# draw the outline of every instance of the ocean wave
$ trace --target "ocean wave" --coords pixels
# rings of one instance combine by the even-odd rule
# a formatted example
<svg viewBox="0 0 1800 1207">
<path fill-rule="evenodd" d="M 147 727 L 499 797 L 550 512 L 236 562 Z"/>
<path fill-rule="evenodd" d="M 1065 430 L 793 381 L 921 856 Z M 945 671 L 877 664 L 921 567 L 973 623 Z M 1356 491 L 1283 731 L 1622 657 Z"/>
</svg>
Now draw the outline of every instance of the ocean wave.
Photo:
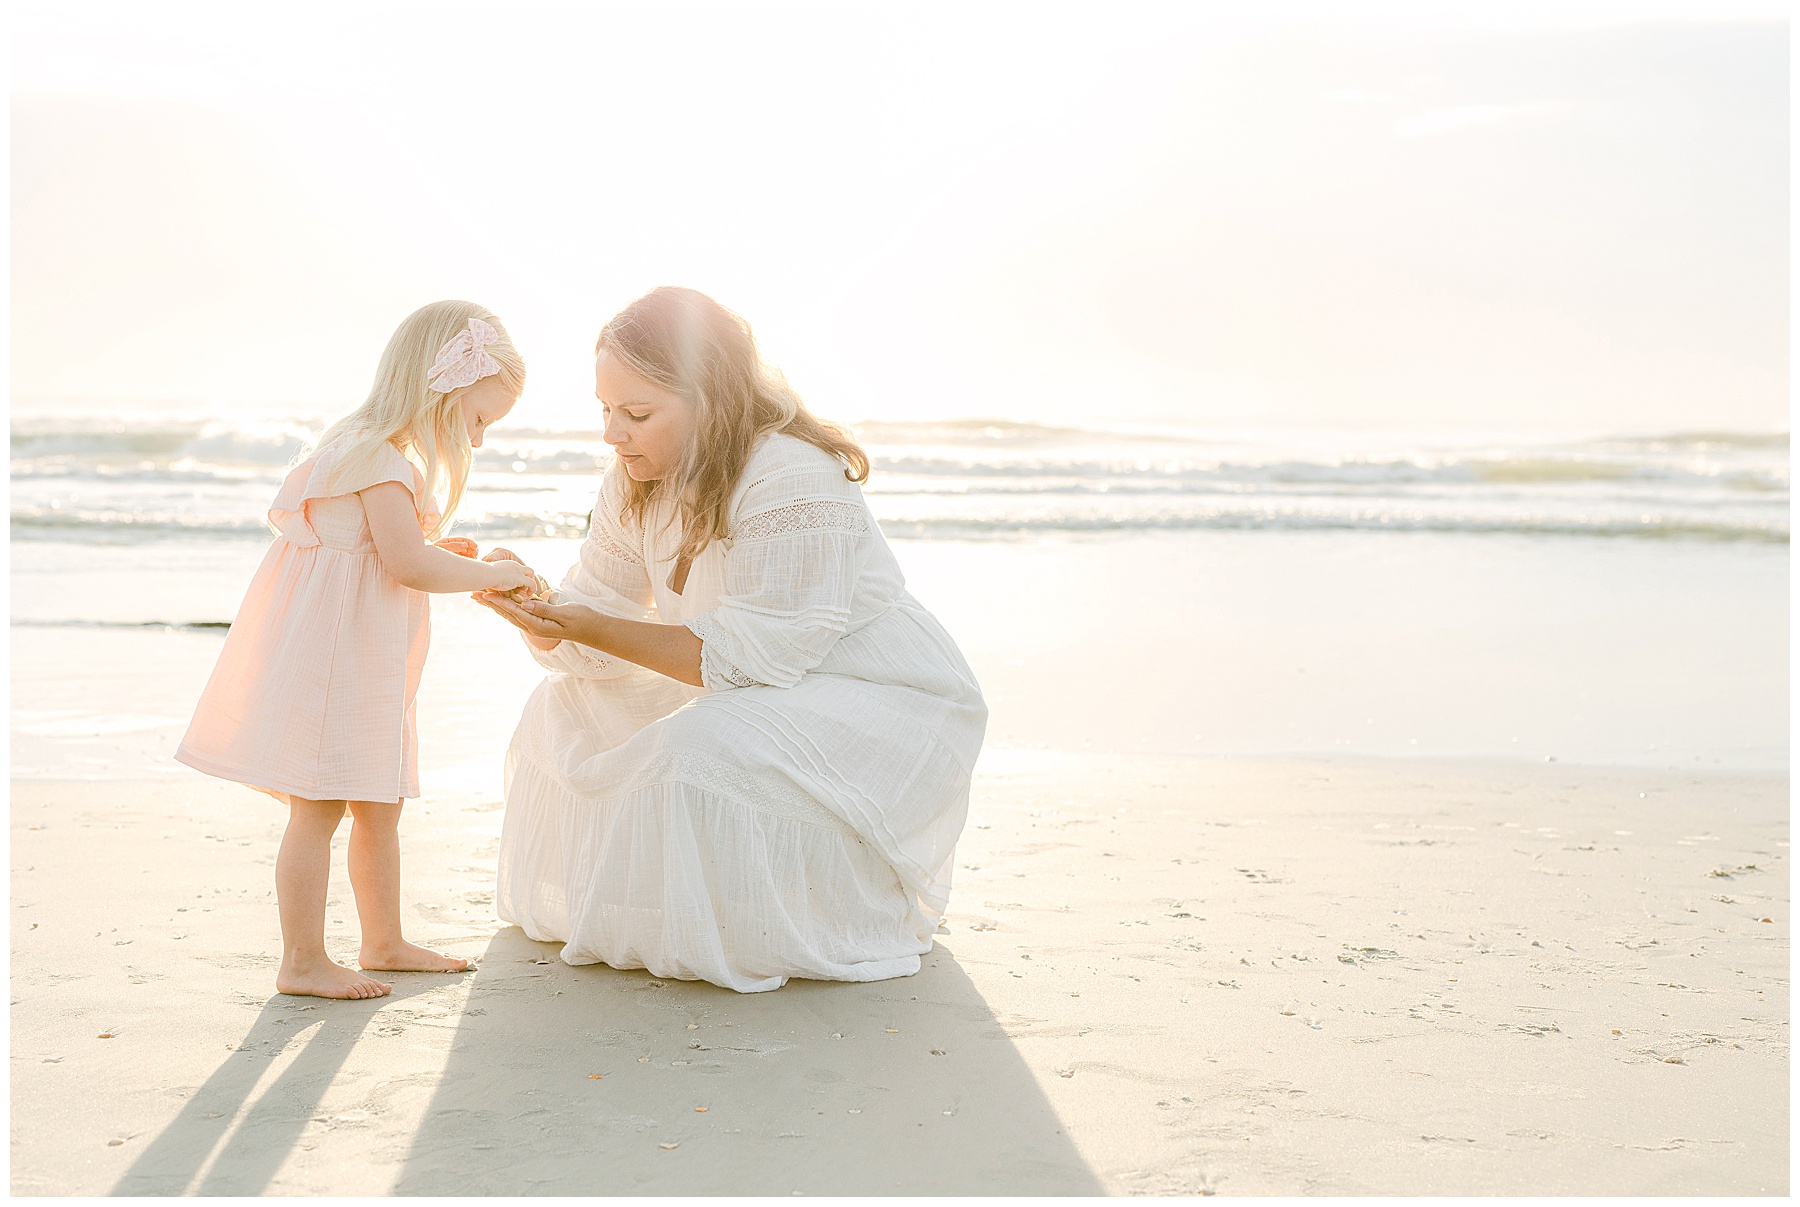
<svg viewBox="0 0 1800 1207">
<path fill-rule="evenodd" d="M 129 511 L 101 508 L 79 509 L 16 508 L 11 515 L 11 534 L 14 540 L 58 540 L 105 544 L 167 539 L 268 540 L 275 534 L 261 517 L 201 515 L 167 511 Z M 587 532 L 588 514 L 499 514 L 455 523 L 454 532 L 482 540 L 534 537 L 582 538 Z"/>
<path fill-rule="evenodd" d="M 190 538 L 195 539 L 268 539 L 274 535 L 261 515 L 221 517 L 163 511 L 152 512 L 101 508 L 25 508 L 14 508 L 10 517 L 10 534 L 13 540 L 63 540 L 102 544 L 127 543 L 144 539 Z"/>
<path fill-rule="evenodd" d="M 1319 435 L 1269 433 L 1260 438 L 1167 428 L 1093 429 L 1004 420 L 975 419 L 936 421 L 870 421 L 855 426 L 880 470 L 900 473 L 979 476 L 1065 475 L 1111 477 L 1158 473 L 1261 481 L 1606 481 L 1641 477 L 1706 479 L 1737 472 L 1761 482 L 1786 482 L 1787 433 L 1693 432 L 1580 441 L 1487 444 L 1410 442 L 1396 435 L 1385 452 L 1367 434 L 1342 436 L 1334 445 Z M 268 419 L 199 419 L 58 416 L 14 419 L 10 441 L 15 472 L 47 473 L 94 467 L 111 472 L 205 472 L 208 467 L 284 468 L 306 449 L 319 433 L 315 421 Z M 494 433 L 474 458 L 477 468 L 497 472 L 594 474 L 612 458 L 598 431 L 521 428 Z"/>
<path fill-rule="evenodd" d="M 941 491 L 1152 493 L 1234 491 L 1262 487 L 1354 491 L 1414 487 L 1521 487 L 1594 484 L 1637 485 L 1773 495 L 1789 489 L 1786 467 L 1719 464 L 1696 469 L 1663 463 L 1543 456 L 1436 461 L 1406 460 L 1346 460 L 1196 461 L 1150 456 L 1110 459 L 1044 458 L 986 461 L 960 456 L 885 455 L 876 452 L 869 487 L 874 492 Z M 209 464 L 187 454 L 167 462 L 125 464 L 52 456 L 12 461 L 14 479 L 53 479 L 176 486 L 279 481 L 289 461 L 271 459 L 260 464 Z M 541 491 L 559 488 L 527 481 L 533 478 L 598 478 L 609 462 L 587 449 L 477 451 L 471 489 Z"/>
<path fill-rule="evenodd" d="M 285 463 L 277 469 L 230 467 L 200 463 L 187 459 L 164 465 L 130 466 L 69 460 L 54 457 L 34 460 L 13 460 L 10 476 L 16 481 L 43 480 L 104 483 L 109 485 L 140 484 L 151 486 L 214 486 L 239 483 L 266 483 L 272 490 L 284 477 Z"/>
<path fill-rule="evenodd" d="M 1113 459 L 1040 459 L 985 462 L 961 457 L 875 456 L 875 468 L 882 473 L 923 478 L 1012 479 L 1028 482 L 1044 478 L 1102 483 L 1152 483 L 1210 488 L 1259 485 L 1370 488 L 1418 485 L 1470 486 L 1575 483 L 1644 483 L 1771 492 L 1788 489 L 1785 467 L 1692 469 L 1658 463 L 1543 456 L 1432 461 L 1408 459 L 1350 460 L 1189 461 L 1151 456 Z"/>
<path fill-rule="evenodd" d="M 528 448 L 514 445 L 509 441 L 494 440 L 494 446 L 475 451 L 473 469 L 486 472 L 549 475 L 600 476 L 611 463 L 611 454 L 589 446 L 570 446 L 553 442 L 550 447 Z"/>
<path fill-rule="evenodd" d="M 1604 438 L 1593 443 L 1602 446 L 1659 451 L 1701 452 L 1732 450 L 1789 450 L 1791 434 L 1783 432 L 1689 431 L 1647 436 Z"/>
<path fill-rule="evenodd" d="M 106 629 L 175 629 L 195 631 L 220 631 L 229 629 L 233 622 L 222 620 L 209 620 L 174 622 L 156 620 L 148 621 L 113 621 L 59 618 L 12 618 L 11 627 Z"/>
<path fill-rule="evenodd" d="M 1279 513 L 1234 511 L 1203 515 L 1116 517 L 1071 515 L 1030 519 L 945 517 L 924 519 L 881 519 L 880 528 L 891 539 L 1019 539 L 1053 534 L 1084 535 L 1209 531 L 1378 532 L 1619 538 L 1678 539 L 1787 545 L 1790 537 L 1785 527 L 1710 521 L 1685 517 L 1596 518 L 1560 517 L 1483 517 L 1380 514 L 1359 516 L 1322 513 Z"/>
<path fill-rule="evenodd" d="M 1349 511 L 1239 507 L 1190 512 L 1125 515 L 1072 512 L 1030 516 L 1006 515 L 882 516 L 877 519 L 884 533 L 894 539 L 1007 539 L 1046 535 L 1223 531 L 1366 532 L 1414 532 L 1705 540 L 1785 545 L 1790 541 L 1786 525 L 1773 518 L 1725 517 L 1690 514 L 1599 515 L 1511 514 L 1434 514 L 1396 509 Z M 11 516 L 14 540 L 57 540 L 98 544 L 131 543 L 146 540 L 269 540 L 273 534 L 261 521 L 198 518 L 167 514 L 135 515 L 101 511 L 40 513 L 28 510 Z M 588 515 L 495 514 L 456 523 L 455 532 L 484 542 L 529 538 L 579 539 L 587 534 Z"/>
<path fill-rule="evenodd" d="M 1211 433 L 1125 426 L 1104 430 L 1002 420 L 867 422 L 856 426 L 875 463 L 867 499 L 891 535 L 969 537 L 1117 531 L 1362 530 L 1647 537 L 1787 543 L 1787 434 L 1700 431 L 1596 440 L 1488 442 L 1347 433 Z M 147 539 L 269 539 L 262 511 L 285 470 L 316 436 L 313 420 L 133 417 L 25 417 L 13 421 L 13 533 L 15 538 L 110 543 Z M 459 530 L 485 540 L 582 536 L 595 480 L 611 461 L 599 431 L 520 428 L 496 434 L 477 452 Z"/>
<path fill-rule="evenodd" d="M 991 419 L 927 421 L 863 421 L 849 426 L 859 441 L 869 444 L 963 444 L 987 447 L 1006 445 L 1037 445 L 1047 443 L 1130 441 L 1145 439 L 1143 433 L 1051 425 L 1031 422 Z M 1152 438 L 1162 441 L 1181 441 L 1185 437 L 1160 434 Z"/>
<path fill-rule="evenodd" d="M 92 464 L 190 462 L 224 466 L 283 466 L 293 461 L 318 434 L 303 423 L 283 421 L 149 421 L 40 419 L 15 421 L 11 428 L 11 455 L 15 464 L 23 460 Z"/>
</svg>

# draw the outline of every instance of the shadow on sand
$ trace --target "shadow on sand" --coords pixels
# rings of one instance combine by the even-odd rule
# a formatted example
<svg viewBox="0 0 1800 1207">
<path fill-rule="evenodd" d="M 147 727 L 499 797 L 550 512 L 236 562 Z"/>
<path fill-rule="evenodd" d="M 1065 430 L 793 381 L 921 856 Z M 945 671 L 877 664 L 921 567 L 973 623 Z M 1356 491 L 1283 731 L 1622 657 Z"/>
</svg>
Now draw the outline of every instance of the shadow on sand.
<svg viewBox="0 0 1800 1207">
<path fill-rule="evenodd" d="M 359 1001 L 333 1001 L 328 1005 L 312 999 L 275 994 L 266 1003 L 241 1042 L 129 1168 L 110 1192 L 114 1195 L 255 1195 L 264 1191 L 295 1148 L 340 1069 L 378 1011 L 430 989 L 421 977 L 409 985 L 397 979 L 389 996 Z M 272 1064 L 293 1047 L 299 1050 L 260 1095 L 255 1092 Z"/>
<path fill-rule="evenodd" d="M 493 937 L 469 993 L 447 1066 L 393 1188 L 400 1194 L 1100 1194 L 1102 1190 L 1000 1023 L 952 955 L 939 945 L 914 977 L 872 983 L 791 982 L 779 991 L 753 995 L 598 966 L 571 968 L 556 958 L 556 945 L 533 943 L 512 927 Z"/>
</svg>

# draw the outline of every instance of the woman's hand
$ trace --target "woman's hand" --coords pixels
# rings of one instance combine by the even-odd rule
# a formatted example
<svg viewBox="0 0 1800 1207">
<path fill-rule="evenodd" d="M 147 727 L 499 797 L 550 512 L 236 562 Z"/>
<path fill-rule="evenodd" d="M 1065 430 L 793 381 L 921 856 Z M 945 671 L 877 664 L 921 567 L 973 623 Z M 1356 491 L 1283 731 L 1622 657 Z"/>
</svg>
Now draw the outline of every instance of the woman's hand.
<svg viewBox="0 0 1800 1207">
<path fill-rule="evenodd" d="M 494 592 L 476 593 L 474 598 L 518 627 L 538 649 L 549 650 L 563 640 L 581 640 L 583 634 L 591 631 L 595 621 L 603 615 L 595 609 L 581 604 L 554 604 L 533 600 L 521 603 Z"/>
</svg>

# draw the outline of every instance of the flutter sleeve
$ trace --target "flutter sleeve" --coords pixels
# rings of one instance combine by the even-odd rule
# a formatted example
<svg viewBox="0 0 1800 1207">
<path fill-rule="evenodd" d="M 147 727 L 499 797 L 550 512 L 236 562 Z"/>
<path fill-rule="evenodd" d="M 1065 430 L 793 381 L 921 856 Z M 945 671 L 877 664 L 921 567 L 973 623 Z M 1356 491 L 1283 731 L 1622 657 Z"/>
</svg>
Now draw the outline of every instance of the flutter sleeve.
<svg viewBox="0 0 1800 1207">
<path fill-rule="evenodd" d="M 580 603 L 612 616 L 643 621 L 656 618 L 651 586 L 643 555 L 641 526 L 634 532 L 618 519 L 623 497 L 617 464 L 606 475 L 594 506 L 589 532 L 581 547 L 579 559 L 565 577 L 554 598 L 555 603 Z M 616 679 L 644 668 L 576 642 L 564 641 L 546 651 L 526 643 L 536 661 L 548 669 L 592 679 Z"/>
<path fill-rule="evenodd" d="M 408 458 L 390 444 L 383 443 L 371 456 L 357 456 L 351 466 L 343 442 L 335 441 L 315 451 L 289 472 L 267 514 L 271 528 L 295 546 L 308 547 L 321 544 L 310 515 L 310 504 L 315 500 L 350 495 L 387 481 L 400 482 L 410 490 L 422 530 L 429 531 L 441 516 L 435 503 L 426 492 L 422 473 Z"/>
<path fill-rule="evenodd" d="M 688 620 L 686 625 L 702 639 L 701 668 L 703 685 L 714 691 L 756 685 L 791 687 L 821 662 L 849 626 L 852 599 L 875 524 L 857 485 L 845 478 L 842 464 L 823 455 L 776 471 L 750 483 L 734 509 L 729 546 L 725 554 L 725 588 L 718 607 Z"/>
</svg>

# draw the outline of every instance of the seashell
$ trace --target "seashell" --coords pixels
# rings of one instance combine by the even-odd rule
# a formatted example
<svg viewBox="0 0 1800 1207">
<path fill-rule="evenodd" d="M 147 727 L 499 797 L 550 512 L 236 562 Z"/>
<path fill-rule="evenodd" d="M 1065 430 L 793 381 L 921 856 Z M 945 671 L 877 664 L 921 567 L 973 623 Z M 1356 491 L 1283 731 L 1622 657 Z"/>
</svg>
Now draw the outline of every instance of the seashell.
<svg viewBox="0 0 1800 1207">
<path fill-rule="evenodd" d="M 520 587 L 501 594 L 517 602 L 522 603 L 528 600 L 549 601 L 554 591 L 542 576 L 535 576 L 535 587 Z"/>
</svg>

